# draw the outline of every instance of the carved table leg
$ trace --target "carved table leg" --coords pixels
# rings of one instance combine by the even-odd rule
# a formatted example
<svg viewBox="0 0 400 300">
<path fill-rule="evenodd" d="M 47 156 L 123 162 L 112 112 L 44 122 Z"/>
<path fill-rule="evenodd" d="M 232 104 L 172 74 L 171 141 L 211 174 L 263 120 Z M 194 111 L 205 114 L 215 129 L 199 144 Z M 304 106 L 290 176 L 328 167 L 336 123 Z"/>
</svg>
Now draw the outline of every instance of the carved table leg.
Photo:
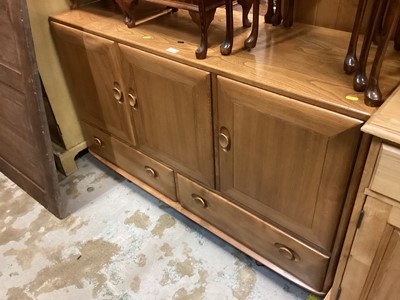
<svg viewBox="0 0 400 300">
<path fill-rule="evenodd" d="M 251 22 L 249 20 L 248 15 L 250 10 L 253 3 L 253 0 L 238 0 L 238 2 L 242 7 L 242 26 L 246 28 L 251 26 Z"/>
<path fill-rule="evenodd" d="M 368 0 L 360 0 L 358 6 L 356 15 L 354 23 L 351 37 L 347 53 L 344 62 L 344 70 L 347 74 L 351 74 L 355 72 L 358 64 L 357 56 L 356 52 L 357 48 L 357 44 L 363 19 L 365 14 L 365 10 L 367 5 Z"/>
<path fill-rule="evenodd" d="M 208 42 L 208 32 L 207 34 L 208 29 L 206 16 L 205 5 L 204 0 L 199 0 L 198 3 L 199 9 L 200 25 L 201 35 L 201 39 L 199 47 L 197 48 L 195 53 L 197 59 L 205 59 L 207 54 Z"/>
<path fill-rule="evenodd" d="M 220 49 L 221 54 L 224 55 L 228 55 L 231 53 L 233 44 L 233 9 L 232 0 L 227 0 L 225 1 L 226 15 L 226 36 L 225 41 L 221 44 Z M 244 14 L 244 9 L 243 12 Z"/>
<path fill-rule="evenodd" d="M 281 24 L 282 20 L 282 0 L 277 0 L 276 3 L 276 9 L 274 14 L 271 19 L 271 22 L 273 26 L 276 26 Z"/>
<path fill-rule="evenodd" d="M 366 87 L 368 80 L 366 73 L 366 68 L 368 57 L 369 52 L 372 42 L 373 36 L 377 23 L 377 17 L 381 10 L 386 7 L 387 0 L 374 0 L 371 16 L 368 24 L 363 43 L 358 66 L 356 70 L 353 82 L 353 86 L 354 90 L 359 91 L 364 91 Z"/>
<path fill-rule="evenodd" d="M 365 104 L 369 106 L 378 106 L 383 103 L 382 94 L 379 88 L 379 76 L 382 64 L 386 51 L 388 45 L 393 32 L 395 29 L 399 18 L 400 4 L 400 0 L 389 0 L 388 3 L 387 12 L 383 24 L 381 37 L 381 41 L 378 46 L 374 61 L 372 66 L 368 84 L 365 91 Z"/>
<path fill-rule="evenodd" d="M 266 23 L 270 24 L 273 22 L 271 21 L 273 14 L 274 16 L 273 1 L 274 0 L 268 0 L 267 9 L 267 11 L 264 17 L 265 24 Z"/>
<path fill-rule="evenodd" d="M 253 5 L 253 19 L 252 30 L 248 38 L 245 40 L 244 44 L 244 48 L 247 49 L 254 48 L 257 42 L 259 25 L 259 8 L 260 0 L 254 0 Z"/>
<path fill-rule="evenodd" d="M 286 13 L 283 20 L 283 26 L 287 27 L 291 27 L 293 24 L 294 18 L 293 20 L 294 10 L 294 0 L 288 0 L 287 3 Z"/>
</svg>

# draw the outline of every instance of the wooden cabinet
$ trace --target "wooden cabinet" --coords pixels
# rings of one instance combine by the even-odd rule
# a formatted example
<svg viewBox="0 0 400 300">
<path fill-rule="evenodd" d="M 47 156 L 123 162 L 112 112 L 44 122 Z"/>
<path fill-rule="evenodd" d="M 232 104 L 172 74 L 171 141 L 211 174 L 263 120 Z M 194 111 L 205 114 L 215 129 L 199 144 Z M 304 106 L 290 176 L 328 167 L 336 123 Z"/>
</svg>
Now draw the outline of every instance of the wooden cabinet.
<svg viewBox="0 0 400 300">
<path fill-rule="evenodd" d="M 347 76 L 339 71 L 347 48 L 344 32 L 299 25 L 289 31 L 261 30 L 256 48 L 250 52 L 242 51 L 234 44 L 233 55 L 221 57 L 217 35 L 211 35 L 207 60 L 197 60 L 192 55 L 197 45 L 197 28 L 190 27 L 191 19 L 177 11 L 173 18 L 166 16 L 131 29 L 127 28 L 118 16 L 109 11 L 99 13 L 100 7 L 87 6 L 83 11 L 72 11 L 52 18 L 51 23 L 62 60 L 82 114 L 83 125 L 89 139 L 91 152 L 108 165 L 182 213 L 265 265 L 314 293 L 325 294 L 331 286 L 370 140 L 360 133 L 360 127 L 375 109 L 345 98 L 353 92 Z M 225 16 L 217 10 L 215 21 L 224 28 Z M 393 70 L 386 71 L 383 82 L 393 83 Z M 245 39 L 248 33 L 242 32 L 235 40 Z M 116 107 L 105 110 L 104 101 Z M 126 134 L 111 130 L 108 123 Z M 235 22 L 240 22 L 240 16 L 235 16 Z"/>
<path fill-rule="evenodd" d="M 212 188 L 214 187 L 214 174 L 211 99 L 211 84 L 210 73 L 156 56 L 124 45 L 119 45 L 122 54 L 123 76 L 127 95 L 131 105 L 132 119 L 135 125 L 138 149 L 172 166 L 177 170 L 203 183 Z"/>
<path fill-rule="evenodd" d="M 220 182 L 220 189 L 222 193 L 241 205 L 306 239 L 322 249 L 330 252 L 344 200 L 346 189 L 359 143 L 361 122 L 354 119 L 224 78 L 218 76 L 218 110 Z"/>
<path fill-rule="evenodd" d="M 115 42 L 89 34 L 55 23 L 52 27 L 58 51 L 70 88 L 79 117 L 83 120 L 105 130 L 110 133 L 131 144 L 135 143 L 128 108 L 130 104 L 126 101 L 122 90 L 120 68 L 117 45 Z"/>
</svg>

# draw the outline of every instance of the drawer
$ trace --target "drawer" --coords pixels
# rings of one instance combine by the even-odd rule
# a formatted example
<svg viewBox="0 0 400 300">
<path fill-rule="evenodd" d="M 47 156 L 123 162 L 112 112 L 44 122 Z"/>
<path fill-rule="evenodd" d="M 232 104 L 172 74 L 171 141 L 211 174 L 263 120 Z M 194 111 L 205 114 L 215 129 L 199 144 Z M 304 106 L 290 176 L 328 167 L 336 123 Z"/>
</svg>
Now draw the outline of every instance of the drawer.
<svg viewBox="0 0 400 300">
<path fill-rule="evenodd" d="M 370 189 L 381 194 L 396 200 L 400 202 L 400 149 L 386 144 L 382 144 L 375 169 L 371 180 Z"/>
<path fill-rule="evenodd" d="M 104 132 L 86 123 L 83 123 L 83 130 L 89 145 L 90 150 L 102 157 L 113 163 L 119 167 L 147 184 L 173 200 L 176 200 L 176 195 L 174 175 L 173 170 L 137 151 Z"/>
<path fill-rule="evenodd" d="M 231 237 L 249 248 L 272 263 L 284 270 L 290 273 L 312 288 L 318 291 L 322 291 L 326 272 L 329 260 L 329 257 L 302 243 L 281 230 L 262 220 L 223 198 L 207 190 L 178 174 L 178 198 L 184 208 L 208 222 Z"/>
</svg>

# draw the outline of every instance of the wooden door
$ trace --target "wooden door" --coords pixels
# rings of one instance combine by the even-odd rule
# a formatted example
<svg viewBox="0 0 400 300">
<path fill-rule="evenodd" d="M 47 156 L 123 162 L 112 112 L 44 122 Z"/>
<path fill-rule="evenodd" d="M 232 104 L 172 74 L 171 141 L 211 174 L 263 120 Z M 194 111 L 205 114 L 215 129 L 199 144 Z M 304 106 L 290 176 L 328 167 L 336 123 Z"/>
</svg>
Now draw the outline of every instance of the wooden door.
<svg viewBox="0 0 400 300">
<path fill-rule="evenodd" d="M 55 23 L 51 23 L 52 31 L 56 43 L 57 49 L 70 90 L 80 118 L 85 121 L 100 128 L 130 144 L 134 144 L 134 139 L 133 132 L 128 110 L 128 103 L 125 96 L 122 91 L 119 60 L 117 46 L 115 42 Z"/>
<path fill-rule="evenodd" d="M 324 249 L 330 251 L 338 223 L 359 142 L 361 121 L 354 119 L 224 78 L 218 76 L 218 97 L 219 139 L 220 191 L 237 203 Z"/>
<path fill-rule="evenodd" d="M 39 202 L 58 217 L 64 217 L 64 206 L 59 197 L 57 182 L 57 175 L 54 162 L 41 91 L 38 71 L 36 63 L 26 4 L 25 0 L 2 0 L 0 4 L 0 104 L 0 171 L 7 176 Z"/>
<path fill-rule="evenodd" d="M 214 188 L 214 171 L 213 156 L 210 73 L 178 63 L 122 45 L 120 45 L 123 67 L 123 77 L 126 83 L 125 90 L 131 102 L 131 108 L 137 136 L 137 146 L 141 151 L 170 165 L 175 169 L 209 186 Z"/>
</svg>

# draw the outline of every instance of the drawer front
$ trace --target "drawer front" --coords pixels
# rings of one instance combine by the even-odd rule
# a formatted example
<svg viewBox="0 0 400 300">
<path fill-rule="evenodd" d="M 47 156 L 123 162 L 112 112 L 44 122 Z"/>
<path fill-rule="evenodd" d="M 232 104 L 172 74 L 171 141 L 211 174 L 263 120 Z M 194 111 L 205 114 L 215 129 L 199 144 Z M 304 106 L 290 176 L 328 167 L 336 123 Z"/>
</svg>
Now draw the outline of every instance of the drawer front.
<svg viewBox="0 0 400 300">
<path fill-rule="evenodd" d="M 221 197 L 207 190 L 178 174 L 178 198 L 184 208 L 190 211 L 211 224 L 228 235 L 284 270 L 290 273 L 312 288 L 318 291 L 322 291 L 324 279 L 328 264 L 329 258 L 285 233 L 279 229 L 253 215 Z"/>
<path fill-rule="evenodd" d="M 379 156 L 371 182 L 370 189 L 398 201 L 400 201 L 400 149 L 386 144 L 382 144 Z"/>
<path fill-rule="evenodd" d="M 146 156 L 100 130 L 94 127 L 84 123 L 83 128 L 85 136 L 88 141 L 90 150 L 113 163 L 119 167 L 157 190 L 173 200 L 176 200 L 175 182 L 174 177 L 173 170 L 165 166 Z"/>
</svg>

